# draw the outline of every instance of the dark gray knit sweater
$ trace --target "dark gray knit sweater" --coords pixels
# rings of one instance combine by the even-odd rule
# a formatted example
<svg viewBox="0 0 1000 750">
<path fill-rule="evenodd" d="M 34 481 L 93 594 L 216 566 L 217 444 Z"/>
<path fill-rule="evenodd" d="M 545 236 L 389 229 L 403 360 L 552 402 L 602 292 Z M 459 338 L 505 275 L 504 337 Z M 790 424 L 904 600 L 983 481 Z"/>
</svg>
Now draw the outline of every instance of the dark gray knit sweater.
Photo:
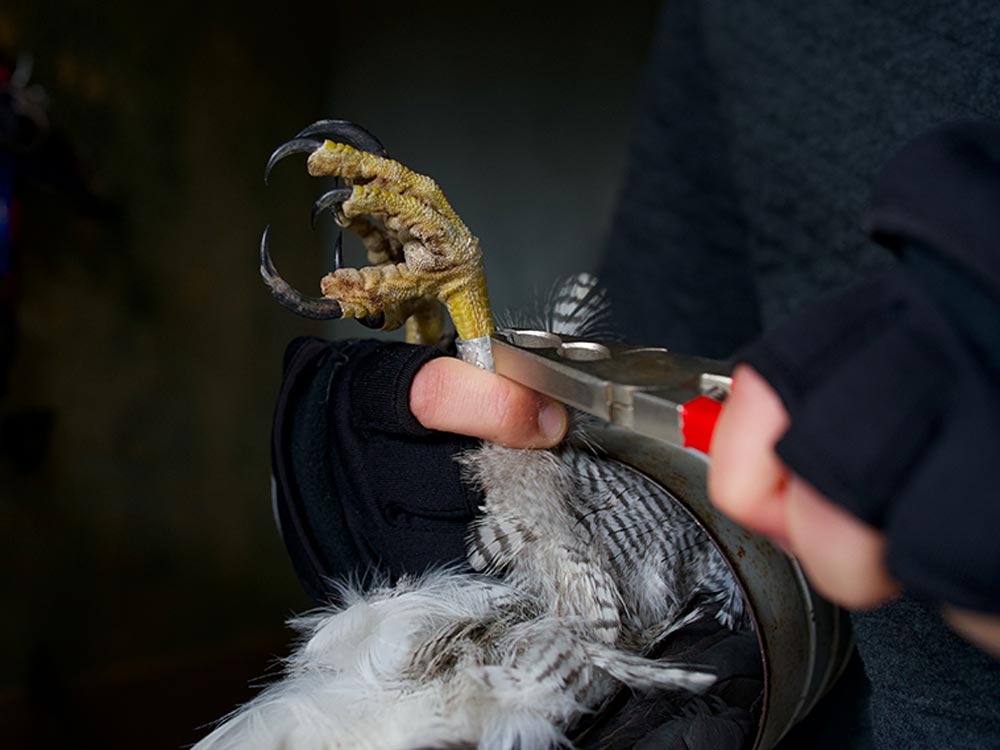
<svg viewBox="0 0 1000 750">
<path fill-rule="evenodd" d="M 866 238 L 861 225 L 873 180 L 886 160 L 909 139 L 938 122 L 972 116 L 1000 119 L 1000 3 L 986 0 L 668 0 L 651 53 L 631 149 L 630 163 L 601 273 L 617 301 L 618 326 L 637 341 L 665 344 L 677 350 L 724 357 L 810 300 L 889 266 L 888 254 Z"/>
<path fill-rule="evenodd" d="M 886 271 L 896 263 L 889 251 L 867 239 L 862 226 L 873 182 L 888 158 L 915 135 L 939 123 L 968 116 L 1000 121 L 1000 3 L 990 0 L 668 0 L 650 58 L 625 181 L 601 274 L 612 292 L 618 326 L 634 343 L 661 344 L 680 351 L 727 358 L 763 332 L 770 332 L 825 295 Z M 782 748 L 1000 748 L 1000 667 L 943 627 L 933 603 L 906 598 L 854 619 L 869 686 L 860 678 L 844 684 L 813 720 L 786 741 Z M 873 737 L 864 716 L 869 688 Z M 980 501 L 995 503 L 996 492 Z"/>
</svg>

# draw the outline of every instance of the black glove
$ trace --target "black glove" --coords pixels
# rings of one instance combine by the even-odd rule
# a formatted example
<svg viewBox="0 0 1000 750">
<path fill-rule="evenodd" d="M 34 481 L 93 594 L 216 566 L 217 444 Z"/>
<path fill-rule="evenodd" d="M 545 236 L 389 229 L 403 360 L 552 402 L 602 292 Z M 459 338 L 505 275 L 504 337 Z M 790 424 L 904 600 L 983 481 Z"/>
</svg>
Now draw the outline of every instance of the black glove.
<svg viewBox="0 0 1000 750">
<path fill-rule="evenodd" d="M 900 260 L 896 269 L 806 310 L 744 351 L 740 357 L 757 369 L 781 397 L 791 417 L 791 426 L 776 447 L 783 460 L 824 494 L 887 535 L 888 568 L 911 592 L 980 611 L 1000 612 L 1000 508 L 993 470 L 1000 458 L 1000 126 L 965 121 L 936 129 L 913 141 L 890 161 L 876 185 L 868 225 L 871 235 L 894 251 Z"/>
<path fill-rule="evenodd" d="M 444 353 L 429 347 L 358 340 L 329 342 L 311 337 L 294 340 L 286 351 L 283 381 L 275 412 L 272 435 L 275 515 L 297 574 L 310 597 L 324 603 L 337 595 L 329 579 L 361 578 L 375 574 L 392 580 L 405 573 L 418 573 L 437 565 L 465 566 L 465 529 L 482 501 L 477 492 L 461 482 L 454 455 L 479 443 L 475 439 L 426 430 L 409 412 L 409 389 L 414 375 L 424 363 Z"/>
</svg>

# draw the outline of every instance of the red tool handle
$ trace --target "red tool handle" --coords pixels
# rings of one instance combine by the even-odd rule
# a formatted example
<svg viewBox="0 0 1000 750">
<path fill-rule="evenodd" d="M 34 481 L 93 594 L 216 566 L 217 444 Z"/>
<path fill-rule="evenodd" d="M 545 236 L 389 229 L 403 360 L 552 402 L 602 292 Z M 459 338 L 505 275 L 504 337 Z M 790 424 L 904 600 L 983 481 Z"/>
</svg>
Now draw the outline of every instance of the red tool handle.
<svg viewBox="0 0 1000 750">
<path fill-rule="evenodd" d="M 723 403 L 707 396 L 701 395 L 680 406 L 680 428 L 684 447 L 693 448 L 706 454 L 708 453 L 717 420 L 722 408 Z"/>
</svg>

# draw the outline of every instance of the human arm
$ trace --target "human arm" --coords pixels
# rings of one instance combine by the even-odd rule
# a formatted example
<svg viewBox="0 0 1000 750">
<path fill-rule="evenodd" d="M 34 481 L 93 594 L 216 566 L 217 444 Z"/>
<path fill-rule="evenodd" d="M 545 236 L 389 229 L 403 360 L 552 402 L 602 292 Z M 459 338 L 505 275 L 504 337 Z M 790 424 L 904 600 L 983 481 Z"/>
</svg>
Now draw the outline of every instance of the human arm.
<svg viewBox="0 0 1000 750">
<path fill-rule="evenodd" d="M 738 521 L 771 537 L 795 553 L 818 588 L 834 600 L 853 608 L 869 608 L 892 596 L 902 583 L 912 592 L 947 604 L 946 616 L 983 647 L 991 646 L 976 634 L 990 631 L 1000 599 L 995 589 L 997 566 L 991 465 L 1000 451 L 995 332 L 1000 326 L 991 301 L 1000 298 L 1000 276 L 991 240 L 1000 234 L 990 223 L 1000 180 L 987 150 L 997 138 L 996 127 L 964 122 L 931 133 L 893 160 L 876 189 L 868 230 L 895 251 L 900 262 L 892 270 L 807 309 L 745 350 L 742 356 L 751 364 L 737 368 L 735 388 L 720 421 L 713 447 L 709 489 L 715 501 Z M 449 428 L 483 433 L 477 415 L 453 416 Z M 437 390 L 461 391 L 461 370 L 449 372 L 454 382 Z M 482 374 L 478 388 L 502 387 L 502 381 Z M 438 409 L 434 398 L 420 399 L 424 417 Z M 517 437 L 500 431 L 492 436 L 517 445 Z M 966 623 L 966 611 L 979 613 Z"/>
<path fill-rule="evenodd" d="M 868 222 L 869 233 L 896 253 L 898 264 L 894 269 L 808 309 L 745 349 L 741 356 L 752 365 L 738 368 L 733 393 L 716 430 L 709 481 L 714 500 L 739 522 L 777 539 L 797 555 L 813 582 L 832 599 L 852 607 L 869 608 L 892 596 L 901 584 L 912 593 L 944 604 L 944 617 L 961 633 L 996 655 L 1000 641 L 1000 596 L 996 584 L 1000 568 L 994 531 L 999 520 L 993 476 L 995 459 L 1000 453 L 1000 342 L 1000 258 L 995 247 L 1000 228 L 994 208 L 1000 196 L 1000 129 L 990 123 L 960 122 L 932 130 L 908 145 L 887 165 L 876 185 Z"/>
</svg>

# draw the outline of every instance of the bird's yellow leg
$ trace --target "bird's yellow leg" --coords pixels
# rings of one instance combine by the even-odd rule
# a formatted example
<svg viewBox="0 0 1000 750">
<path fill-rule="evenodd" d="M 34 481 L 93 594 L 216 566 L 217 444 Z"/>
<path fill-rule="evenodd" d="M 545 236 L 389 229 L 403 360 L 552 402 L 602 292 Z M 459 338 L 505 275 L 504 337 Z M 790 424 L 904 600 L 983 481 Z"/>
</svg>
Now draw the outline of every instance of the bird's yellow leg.
<svg viewBox="0 0 1000 750">
<path fill-rule="evenodd" d="M 445 333 L 445 308 L 437 299 L 426 299 L 426 303 L 418 306 L 406 320 L 405 329 L 407 343 L 436 346 L 443 340 Z"/>
<path fill-rule="evenodd" d="M 365 244 L 371 265 L 359 269 L 339 268 L 321 279 L 322 298 L 311 298 L 293 290 L 278 276 L 269 257 L 266 232 L 261 244 L 261 273 L 280 301 L 300 314 L 317 318 L 356 317 L 370 325 L 391 329 L 402 325 L 411 316 L 417 316 L 407 330 L 411 340 L 436 341 L 441 331 L 432 307 L 442 303 L 448 308 L 460 340 L 480 342 L 494 330 L 479 242 L 456 214 L 434 180 L 384 156 L 384 148 L 370 133 L 348 122 L 329 120 L 314 124 L 271 154 L 266 173 L 280 160 L 292 153 L 308 153 L 308 171 L 315 176 L 335 176 L 347 184 L 325 194 L 317 202 L 313 213 L 333 208 L 339 224 L 359 235 Z M 314 135 L 327 135 L 327 141 L 312 140 Z M 341 137 L 359 148 L 340 142 Z"/>
</svg>

